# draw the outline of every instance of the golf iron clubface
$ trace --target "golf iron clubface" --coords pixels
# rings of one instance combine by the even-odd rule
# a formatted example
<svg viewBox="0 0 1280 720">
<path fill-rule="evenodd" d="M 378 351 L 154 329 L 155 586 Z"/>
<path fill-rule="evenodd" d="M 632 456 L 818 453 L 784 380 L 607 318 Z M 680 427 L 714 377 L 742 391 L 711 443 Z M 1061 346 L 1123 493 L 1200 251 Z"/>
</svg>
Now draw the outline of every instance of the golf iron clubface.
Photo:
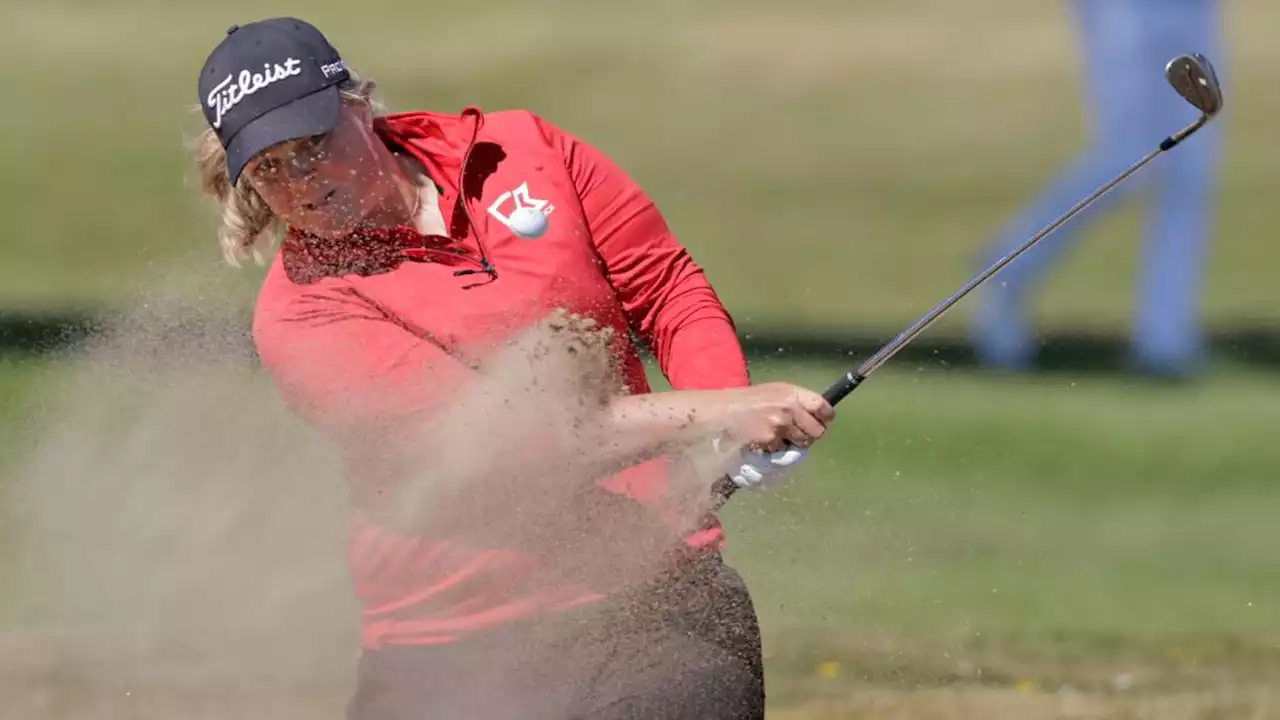
<svg viewBox="0 0 1280 720">
<path fill-rule="evenodd" d="M 1180 56 L 1169 62 L 1166 69 L 1167 80 L 1179 94 L 1204 115 L 1206 121 L 1219 113 L 1223 105 L 1223 98 L 1219 81 L 1211 64 L 1203 55 L 1193 54 Z"/>
<path fill-rule="evenodd" d="M 856 389 L 869 376 L 951 308 L 961 299 L 1095 201 L 1159 155 L 1176 147 L 1215 117 L 1222 109 L 1224 101 L 1217 75 L 1210 61 L 1203 54 L 1182 54 L 1166 64 L 1165 77 L 1176 92 L 1202 113 L 1196 121 L 1160 142 L 1157 148 L 1074 206 L 1019 247 L 1002 257 L 905 330 L 856 368 L 846 373 L 822 394 L 833 406 Z M 716 482 L 713 492 L 726 500 L 738 488 L 727 476 Z M 779 458 L 790 450 L 781 450 L 773 455 Z"/>
</svg>

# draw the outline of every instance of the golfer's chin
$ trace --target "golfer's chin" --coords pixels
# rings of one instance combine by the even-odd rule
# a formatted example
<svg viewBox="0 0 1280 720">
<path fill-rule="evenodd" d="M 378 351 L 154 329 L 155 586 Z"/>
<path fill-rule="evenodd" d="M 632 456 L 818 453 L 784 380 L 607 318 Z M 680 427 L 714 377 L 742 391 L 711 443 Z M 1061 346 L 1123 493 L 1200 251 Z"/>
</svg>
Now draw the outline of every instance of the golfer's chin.
<svg viewBox="0 0 1280 720">
<path fill-rule="evenodd" d="M 307 218 L 304 229 L 309 234 L 328 240 L 337 240 L 348 236 L 361 226 L 361 218 L 341 212 L 315 213 Z"/>
</svg>

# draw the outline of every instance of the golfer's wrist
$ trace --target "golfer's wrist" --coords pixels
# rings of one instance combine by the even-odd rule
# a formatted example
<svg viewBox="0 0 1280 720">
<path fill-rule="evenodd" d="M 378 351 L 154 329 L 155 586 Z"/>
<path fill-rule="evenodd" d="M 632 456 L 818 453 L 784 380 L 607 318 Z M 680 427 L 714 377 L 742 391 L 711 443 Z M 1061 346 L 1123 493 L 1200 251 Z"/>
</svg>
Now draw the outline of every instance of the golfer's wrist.
<svg viewBox="0 0 1280 720">
<path fill-rule="evenodd" d="M 722 425 L 723 403 L 714 402 L 706 391 L 680 391 L 674 392 L 618 397 L 610 405 L 610 421 L 614 430 L 632 437 L 641 438 L 641 442 L 662 447 L 699 441 L 715 434 Z"/>
</svg>

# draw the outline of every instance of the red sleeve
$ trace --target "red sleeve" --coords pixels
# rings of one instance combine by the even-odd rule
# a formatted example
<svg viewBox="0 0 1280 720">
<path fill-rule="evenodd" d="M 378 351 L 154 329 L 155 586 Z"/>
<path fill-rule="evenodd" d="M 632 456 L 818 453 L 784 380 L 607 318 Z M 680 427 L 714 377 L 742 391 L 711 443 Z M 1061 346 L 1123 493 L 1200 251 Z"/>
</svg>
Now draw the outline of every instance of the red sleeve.
<svg viewBox="0 0 1280 720">
<path fill-rule="evenodd" d="M 653 352 L 664 375 L 675 389 L 711 389 L 749 385 L 748 367 L 732 320 L 700 268 L 673 234 L 652 199 L 619 166 L 598 149 L 538 118 L 542 130 L 561 152 L 572 177 L 598 253 L 632 327 Z"/>
<path fill-rule="evenodd" d="M 436 344 L 420 337 L 394 321 L 354 290 L 336 286 L 312 290 L 288 301 L 282 310 L 264 312 L 255 323 L 254 338 L 263 364 L 274 378 L 287 406 L 305 420 L 328 431 L 392 433 L 404 428 L 471 382 L 475 372 Z"/>
</svg>

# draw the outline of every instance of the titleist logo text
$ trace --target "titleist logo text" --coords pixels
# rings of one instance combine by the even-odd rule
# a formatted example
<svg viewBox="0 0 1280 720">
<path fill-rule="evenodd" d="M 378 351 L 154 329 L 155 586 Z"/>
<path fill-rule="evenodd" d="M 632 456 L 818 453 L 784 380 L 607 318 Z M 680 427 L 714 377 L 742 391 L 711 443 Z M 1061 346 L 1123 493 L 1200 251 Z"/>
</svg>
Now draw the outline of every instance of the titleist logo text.
<svg viewBox="0 0 1280 720">
<path fill-rule="evenodd" d="M 301 74 L 300 60 L 290 57 L 282 64 L 264 64 L 264 72 L 251 72 L 247 69 L 240 71 L 239 76 L 229 75 L 210 92 L 206 100 L 208 107 L 215 111 L 215 119 L 212 124 L 215 129 L 220 128 L 223 117 L 246 97 L 289 77 Z"/>
</svg>

